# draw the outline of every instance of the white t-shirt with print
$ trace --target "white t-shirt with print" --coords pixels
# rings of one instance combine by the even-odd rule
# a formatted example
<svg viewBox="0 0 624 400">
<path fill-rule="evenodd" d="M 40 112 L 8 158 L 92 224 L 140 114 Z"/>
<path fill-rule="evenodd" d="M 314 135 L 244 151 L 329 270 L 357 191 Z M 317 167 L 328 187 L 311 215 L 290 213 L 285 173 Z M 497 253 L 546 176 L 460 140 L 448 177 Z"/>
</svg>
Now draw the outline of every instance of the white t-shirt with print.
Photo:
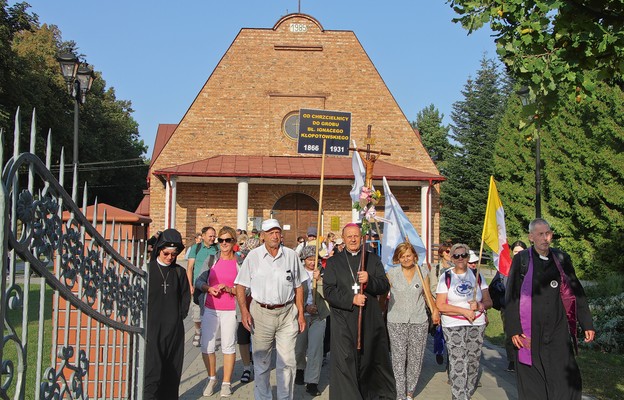
<svg viewBox="0 0 624 400">
<path fill-rule="evenodd" d="M 447 300 L 448 304 L 468 309 L 470 308 L 468 301 L 473 300 L 473 292 L 476 285 L 476 277 L 474 273 L 468 270 L 462 274 L 456 274 L 452 268 L 449 272 L 451 276 L 449 287 L 447 289 L 446 278 L 446 274 L 442 273 L 439 278 L 436 293 L 443 293 L 447 294 Z M 441 322 L 443 327 L 469 326 L 484 325 L 486 322 L 485 314 L 476 310 L 477 317 L 472 324 L 464 317 L 460 315 L 452 316 L 442 314 Z M 482 301 L 482 290 L 489 288 L 482 274 L 481 273 L 481 279 L 480 290 L 477 290 L 476 301 Z"/>
</svg>

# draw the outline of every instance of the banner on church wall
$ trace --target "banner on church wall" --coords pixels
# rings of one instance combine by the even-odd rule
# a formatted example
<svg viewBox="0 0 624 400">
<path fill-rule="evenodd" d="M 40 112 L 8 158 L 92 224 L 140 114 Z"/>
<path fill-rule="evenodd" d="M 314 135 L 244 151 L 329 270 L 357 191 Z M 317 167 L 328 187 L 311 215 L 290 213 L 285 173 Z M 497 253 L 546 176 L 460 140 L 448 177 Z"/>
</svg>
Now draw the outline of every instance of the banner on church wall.
<svg viewBox="0 0 624 400">
<path fill-rule="evenodd" d="M 300 109 L 300 125 L 298 143 L 298 153 L 303 154 L 322 154 L 323 146 L 323 139 L 326 139 L 326 155 L 349 155 L 350 132 L 351 122 L 351 113 L 347 112 L 306 109 Z"/>
</svg>

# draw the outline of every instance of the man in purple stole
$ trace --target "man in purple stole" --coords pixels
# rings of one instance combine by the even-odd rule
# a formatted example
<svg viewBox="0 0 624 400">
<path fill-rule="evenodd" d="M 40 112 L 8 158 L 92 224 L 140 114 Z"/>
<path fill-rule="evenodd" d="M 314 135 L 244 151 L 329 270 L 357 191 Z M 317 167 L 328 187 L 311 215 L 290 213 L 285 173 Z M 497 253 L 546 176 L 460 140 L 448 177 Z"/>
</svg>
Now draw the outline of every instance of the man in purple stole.
<svg viewBox="0 0 624 400">
<path fill-rule="evenodd" d="M 538 218 L 530 222 L 528 239 L 534 244 L 530 248 L 519 253 L 513 259 L 506 290 L 505 330 L 517 349 L 517 374 L 519 399 L 544 400 L 580 400 L 582 395 L 582 384 L 580 371 L 575 359 L 575 352 L 577 348 L 577 320 L 584 332 L 586 342 L 593 341 L 595 334 L 592 318 L 582 286 L 577 278 L 569 254 L 550 246 L 553 234 L 548 221 Z"/>
</svg>

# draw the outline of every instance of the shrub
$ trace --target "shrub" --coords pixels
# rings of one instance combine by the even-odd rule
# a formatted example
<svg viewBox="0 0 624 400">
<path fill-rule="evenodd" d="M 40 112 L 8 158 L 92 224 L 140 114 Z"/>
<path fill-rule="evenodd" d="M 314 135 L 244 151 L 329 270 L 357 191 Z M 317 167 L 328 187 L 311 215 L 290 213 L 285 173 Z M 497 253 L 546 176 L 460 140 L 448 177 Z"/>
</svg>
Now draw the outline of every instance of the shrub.
<svg viewBox="0 0 624 400">
<path fill-rule="evenodd" d="M 593 348 L 598 347 L 601 351 L 624 353 L 624 292 L 616 295 L 592 298 L 589 299 L 589 304 L 593 317 L 596 336 L 594 343 L 584 344 L 584 342 L 579 342 L 584 345 Z M 583 337 L 582 333 L 579 337 Z M 620 286 L 620 292 L 622 287 Z"/>
</svg>

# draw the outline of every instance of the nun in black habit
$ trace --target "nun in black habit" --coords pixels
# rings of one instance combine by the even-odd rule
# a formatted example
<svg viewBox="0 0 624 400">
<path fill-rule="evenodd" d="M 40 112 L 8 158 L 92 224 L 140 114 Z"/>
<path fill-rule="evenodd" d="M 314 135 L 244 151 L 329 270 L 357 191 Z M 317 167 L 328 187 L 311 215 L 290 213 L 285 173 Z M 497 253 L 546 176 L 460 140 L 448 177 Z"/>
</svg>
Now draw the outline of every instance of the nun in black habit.
<svg viewBox="0 0 624 400">
<path fill-rule="evenodd" d="M 184 248 L 181 235 L 176 229 L 167 229 L 160 234 L 154 246 L 148 267 L 148 303 L 144 387 L 144 396 L 146 400 L 152 399 L 167 400 L 178 399 L 178 393 L 182 370 L 184 350 L 184 338 L 185 334 L 183 320 L 187 315 L 190 304 L 190 288 L 185 269 L 176 262 L 176 258 Z"/>
<path fill-rule="evenodd" d="M 377 295 L 387 295 L 390 285 L 379 257 L 373 253 L 365 253 L 367 282 L 365 283 L 361 335 L 362 350 L 357 350 L 358 321 L 359 307 L 354 303 L 363 302 L 354 292 L 361 284 L 358 275 L 358 270 L 362 254 L 360 228 L 355 224 L 347 224 L 343 230 L 343 238 L 346 244 L 346 249 L 328 259 L 324 275 L 324 291 L 325 297 L 331 307 L 331 328 L 330 387 L 329 398 L 333 400 L 386 399 L 396 399 L 396 386 L 390 358 L 388 337 Z"/>
</svg>

